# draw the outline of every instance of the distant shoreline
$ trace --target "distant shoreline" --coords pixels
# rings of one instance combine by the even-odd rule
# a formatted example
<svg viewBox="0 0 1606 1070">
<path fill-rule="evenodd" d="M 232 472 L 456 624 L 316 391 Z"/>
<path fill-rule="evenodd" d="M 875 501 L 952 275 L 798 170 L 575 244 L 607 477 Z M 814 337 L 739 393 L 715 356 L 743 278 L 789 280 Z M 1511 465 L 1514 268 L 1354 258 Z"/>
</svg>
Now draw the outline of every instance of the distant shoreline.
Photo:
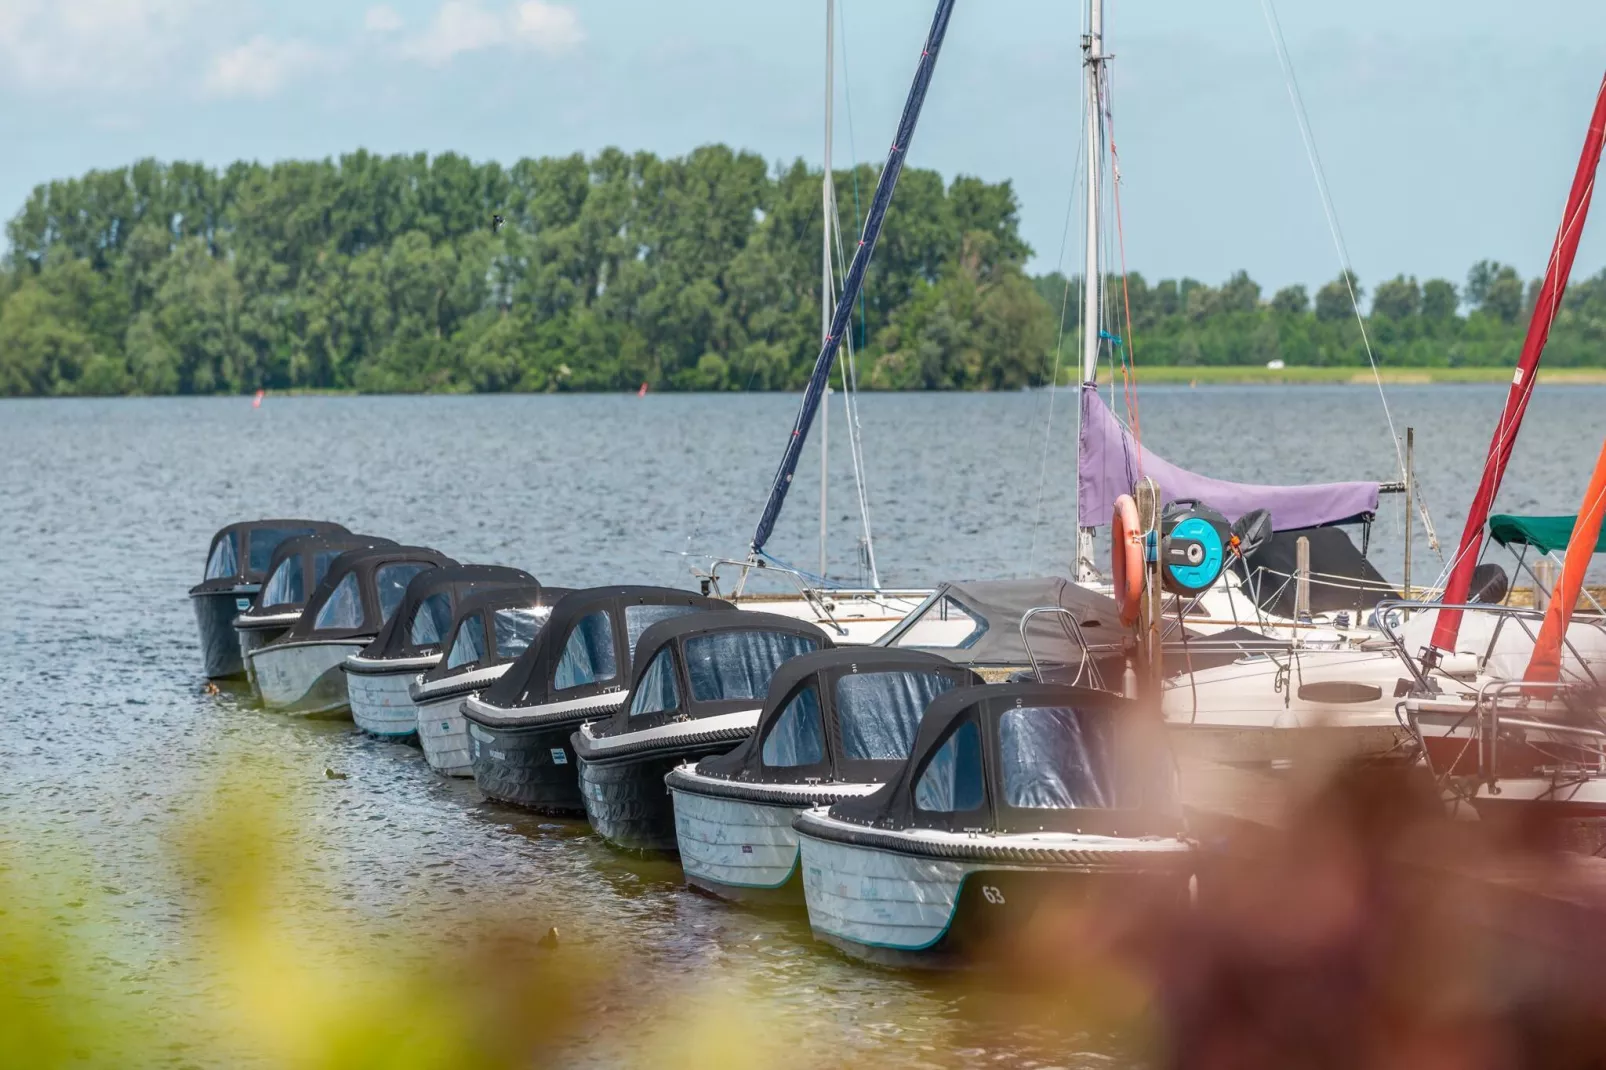
<svg viewBox="0 0 1606 1070">
<path fill-rule="evenodd" d="M 1370 368 L 1352 366 L 1324 367 L 1297 366 L 1275 369 L 1253 366 L 1144 366 L 1140 364 L 1134 370 L 1135 380 L 1141 385 L 1371 385 L 1374 380 Z M 1385 384 L 1408 385 L 1509 383 L 1514 369 L 1507 367 L 1419 368 L 1381 368 L 1379 374 Z M 1606 385 L 1606 368 L 1567 368 L 1548 370 L 1541 368 L 1538 378 L 1545 385 Z M 1108 369 L 1100 369 L 1099 382 L 1106 385 L 1111 378 Z"/>
</svg>

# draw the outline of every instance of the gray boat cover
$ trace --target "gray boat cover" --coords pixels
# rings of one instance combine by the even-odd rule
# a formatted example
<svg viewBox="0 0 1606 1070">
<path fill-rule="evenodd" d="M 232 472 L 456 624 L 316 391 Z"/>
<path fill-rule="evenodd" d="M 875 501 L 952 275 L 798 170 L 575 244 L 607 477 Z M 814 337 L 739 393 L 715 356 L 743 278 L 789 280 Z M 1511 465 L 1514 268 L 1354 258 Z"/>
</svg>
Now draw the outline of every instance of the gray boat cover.
<svg viewBox="0 0 1606 1070">
<path fill-rule="evenodd" d="M 1381 487 L 1377 482 L 1349 482 L 1295 486 L 1239 484 L 1200 475 L 1177 466 L 1135 442 L 1092 386 L 1083 386 L 1081 401 L 1082 418 L 1079 445 L 1079 508 L 1085 523 L 1107 524 L 1118 496 L 1131 493 L 1139 477 L 1153 477 L 1160 485 L 1162 501 L 1192 499 L 1213 507 L 1232 522 L 1256 508 L 1270 511 L 1274 531 L 1310 528 L 1367 518 L 1376 512 Z"/>
<path fill-rule="evenodd" d="M 1039 607 L 1058 606 L 1072 613 L 1097 661 L 1117 652 L 1127 631 L 1120 624 L 1118 606 L 1110 597 L 1079 586 L 1060 576 L 1011 580 L 949 582 L 941 585 L 925 603 L 874 645 L 907 649 L 928 649 L 964 666 L 1027 666 L 1031 661 L 1019 627 L 1027 611 Z M 1062 614 L 1039 614 L 1028 625 L 1032 653 L 1043 666 L 1079 665 L 1085 657 Z M 941 612 L 945 599 L 951 599 L 983 626 L 959 646 L 924 646 L 914 640 L 920 633 L 910 634 L 930 614 Z"/>
</svg>

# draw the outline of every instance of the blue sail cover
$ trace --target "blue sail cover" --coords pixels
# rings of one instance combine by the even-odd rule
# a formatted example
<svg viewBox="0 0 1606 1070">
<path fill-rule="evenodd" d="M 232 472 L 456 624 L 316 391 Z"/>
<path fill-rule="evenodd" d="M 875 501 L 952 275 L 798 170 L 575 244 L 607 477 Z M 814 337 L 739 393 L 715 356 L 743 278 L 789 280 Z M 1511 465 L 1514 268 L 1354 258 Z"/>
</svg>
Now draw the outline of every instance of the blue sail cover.
<svg viewBox="0 0 1606 1070">
<path fill-rule="evenodd" d="M 934 19 L 891 147 L 866 218 L 864 228 L 834 312 L 829 333 L 825 339 L 803 397 L 802 403 L 750 547 L 755 555 L 763 550 L 782 508 L 844 334 L 850 327 L 851 317 L 908 152 L 952 12 L 955 0 L 939 0 Z"/>
<path fill-rule="evenodd" d="M 1230 522 L 1255 509 L 1269 510 L 1274 531 L 1311 528 L 1369 517 L 1379 507 L 1380 483 L 1352 482 L 1296 486 L 1239 484 L 1199 475 L 1175 465 L 1137 443 L 1110 411 L 1094 386 L 1082 387 L 1078 469 L 1079 510 L 1086 525 L 1108 522 L 1117 496 L 1131 493 L 1139 477 L 1151 477 L 1159 484 L 1162 502 L 1191 498 L 1220 511 Z"/>
</svg>

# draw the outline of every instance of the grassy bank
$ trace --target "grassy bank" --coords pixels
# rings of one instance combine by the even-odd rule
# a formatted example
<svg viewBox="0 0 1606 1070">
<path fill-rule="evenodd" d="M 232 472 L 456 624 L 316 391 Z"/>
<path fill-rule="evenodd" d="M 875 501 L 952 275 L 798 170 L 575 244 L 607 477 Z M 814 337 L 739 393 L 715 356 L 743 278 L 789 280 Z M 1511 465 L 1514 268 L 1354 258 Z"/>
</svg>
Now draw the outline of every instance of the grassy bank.
<svg viewBox="0 0 1606 1070">
<path fill-rule="evenodd" d="M 1227 385 L 1290 384 L 1371 384 L 1373 380 L 1371 369 L 1348 366 L 1328 367 L 1299 366 L 1274 369 L 1258 366 L 1139 366 L 1136 371 L 1138 382 L 1146 384 Z M 1480 383 L 1508 383 L 1512 376 L 1512 369 L 1503 367 L 1474 367 L 1470 368 L 1381 368 L 1382 381 L 1393 384 Z M 1540 371 L 1541 381 L 1548 384 L 1606 384 L 1606 368 L 1568 368 Z M 1100 383 L 1109 381 L 1109 369 L 1100 370 Z"/>
</svg>

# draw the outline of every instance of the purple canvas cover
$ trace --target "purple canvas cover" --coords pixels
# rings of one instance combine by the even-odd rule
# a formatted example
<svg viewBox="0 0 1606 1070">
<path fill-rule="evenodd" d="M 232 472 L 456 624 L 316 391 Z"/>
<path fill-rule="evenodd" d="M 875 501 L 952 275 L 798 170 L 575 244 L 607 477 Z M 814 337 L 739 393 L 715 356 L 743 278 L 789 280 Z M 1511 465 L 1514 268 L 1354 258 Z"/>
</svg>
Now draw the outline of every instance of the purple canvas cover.
<svg viewBox="0 0 1606 1070">
<path fill-rule="evenodd" d="M 1134 442 L 1128 430 L 1118 421 L 1094 387 L 1083 386 L 1081 400 L 1082 421 L 1079 443 L 1079 507 L 1084 524 L 1101 525 L 1109 523 L 1117 496 L 1131 493 L 1136 481 L 1145 475 L 1158 481 L 1163 501 L 1195 499 L 1218 510 L 1231 522 L 1254 509 L 1269 509 L 1274 530 L 1282 531 L 1321 526 L 1376 512 L 1381 486 L 1376 482 L 1349 482 L 1296 486 L 1240 484 L 1200 475 L 1177 466 Z"/>
</svg>

